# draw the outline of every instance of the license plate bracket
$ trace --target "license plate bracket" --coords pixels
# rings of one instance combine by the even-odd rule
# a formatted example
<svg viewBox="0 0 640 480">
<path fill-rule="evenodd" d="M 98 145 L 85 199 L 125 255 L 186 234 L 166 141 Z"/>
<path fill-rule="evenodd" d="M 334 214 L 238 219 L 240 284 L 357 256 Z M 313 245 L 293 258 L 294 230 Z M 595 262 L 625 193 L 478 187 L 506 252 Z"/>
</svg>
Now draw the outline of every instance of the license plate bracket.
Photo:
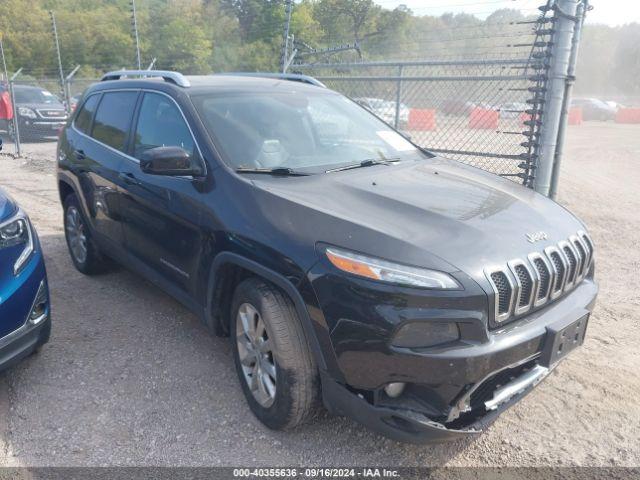
<svg viewBox="0 0 640 480">
<path fill-rule="evenodd" d="M 554 365 L 576 348 L 583 344 L 589 318 L 588 313 L 578 319 L 571 321 L 563 320 L 550 325 L 547 328 L 546 339 L 539 363 L 544 366 L 549 367 Z"/>
</svg>

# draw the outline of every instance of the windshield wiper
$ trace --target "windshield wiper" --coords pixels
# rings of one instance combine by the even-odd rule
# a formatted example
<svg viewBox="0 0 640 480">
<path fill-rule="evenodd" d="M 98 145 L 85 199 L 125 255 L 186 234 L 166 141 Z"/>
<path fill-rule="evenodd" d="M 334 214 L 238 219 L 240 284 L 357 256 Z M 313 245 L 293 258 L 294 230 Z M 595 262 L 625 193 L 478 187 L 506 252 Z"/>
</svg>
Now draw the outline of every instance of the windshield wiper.
<svg viewBox="0 0 640 480">
<path fill-rule="evenodd" d="M 392 158 L 388 159 L 381 160 L 373 159 L 366 159 L 356 164 L 352 164 L 344 166 L 331 169 L 325 171 L 325 173 L 329 173 L 347 170 L 378 165 L 390 165 L 399 162 L 401 158 Z"/>
<path fill-rule="evenodd" d="M 251 168 L 241 167 L 234 170 L 238 173 L 247 173 L 268 174 L 278 176 L 308 176 L 308 173 L 300 172 L 287 167 L 265 168 Z"/>
</svg>

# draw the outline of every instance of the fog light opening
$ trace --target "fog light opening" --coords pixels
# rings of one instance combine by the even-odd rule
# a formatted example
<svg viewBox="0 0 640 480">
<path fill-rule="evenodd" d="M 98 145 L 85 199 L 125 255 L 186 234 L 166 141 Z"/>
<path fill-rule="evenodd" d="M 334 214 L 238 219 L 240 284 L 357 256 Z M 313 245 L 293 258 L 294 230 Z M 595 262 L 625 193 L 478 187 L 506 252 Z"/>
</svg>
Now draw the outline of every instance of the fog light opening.
<svg viewBox="0 0 640 480">
<path fill-rule="evenodd" d="M 40 285 L 36 296 L 34 300 L 34 303 L 29 316 L 29 322 L 34 325 L 38 324 L 47 318 L 48 310 L 48 301 L 47 288 L 46 284 L 43 279 Z"/>
<path fill-rule="evenodd" d="M 406 386 L 406 384 L 402 382 L 396 382 L 387 384 L 384 388 L 384 392 L 391 398 L 396 398 L 400 396 L 403 392 Z"/>
</svg>

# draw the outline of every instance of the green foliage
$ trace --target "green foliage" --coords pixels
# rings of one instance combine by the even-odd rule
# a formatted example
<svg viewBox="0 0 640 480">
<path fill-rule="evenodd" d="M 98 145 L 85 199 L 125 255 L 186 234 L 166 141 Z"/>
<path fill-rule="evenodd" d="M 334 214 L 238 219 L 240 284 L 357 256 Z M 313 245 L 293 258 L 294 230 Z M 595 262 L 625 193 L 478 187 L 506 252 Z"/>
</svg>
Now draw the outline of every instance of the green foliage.
<svg viewBox="0 0 640 480">
<path fill-rule="evenodd" d="M 519 11 L 507 8 L 495 11 L 484 20 L 469 14 L 447 14 L 439 16 L 418 16 L 405 6 L 390 9 L 384 8 L 373 0 L 295 0 L 290 31 L 300 49 L 302 44 L 322 48 L 357 42 L 361 51 L 336 54 L 330 60 L 388 60 L 438 58 L 481 58 L 510 43 L 527 42 L 532 37 L 509 35 L 514 32 L 526 32 L 527 26 L 513 26 L 526 19 Z M 145 69 L 155 57 L 157 68 L 175 69 L 188 73 L 207 73 L 225 71 L 273 71 L 279 69 L 285 13 L 285 0 L 136 0 L 142 65 Z M 77 65 L 82 66 L 76 78 L 94 78 L 109 70 L 136 66 L 135 43 L 132 33 L 130 0 L 0 0 L 0 29 L 10 72 L 23 66 L 25 74 L 38 78 L 57 78 L 58 66 L 54 48 L 49 11 L 55 11 L 60 41 L 63 69 L 66 74 Z M 577 74 L 576 94 L 611 94 L 640 95 L 640 24 L 617 27 L 587 24 L 584 29 Z"/>
</svg>

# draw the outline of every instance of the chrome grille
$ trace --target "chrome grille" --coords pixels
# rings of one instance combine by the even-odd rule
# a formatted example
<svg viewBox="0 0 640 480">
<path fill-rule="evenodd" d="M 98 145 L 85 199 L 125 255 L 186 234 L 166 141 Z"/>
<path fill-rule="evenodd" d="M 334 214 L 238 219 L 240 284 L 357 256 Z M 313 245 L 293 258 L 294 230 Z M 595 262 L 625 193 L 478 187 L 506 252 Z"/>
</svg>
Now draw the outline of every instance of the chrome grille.
<svg viewBox="0 0 640 480">
<path fill-rule="evenodd" d="M 515 313 L 518 314 L 522 313 L 530 308 L 532 304 L 532 298 L 534 287 L 534 280 L 532 275 L 525 263 L 517 260 L 510 262 L 510 268 L 515 275 L 516 285 L 518 290 L 517 301 L 515 307 Z"/>
<path fill-rule="evenodd" d="M 496 301 L 496 318 L 505 315 L 509 315 L 511 308 L 513 293 L 513 287 L 509 279 L 505 273 L 501 271 L 495 271 L 491 276 L 492 283 L 495 287 Z"/>
<path fill-rule="evenodd" d="M 568 264 L 567 278 L 566 283 L 568 284 L 572 284 L 575 282 L 578 271 L 578 260 L 576 255 L 572 248 L 564 241 L 562 245 L 562 250 L 567 260 Z"/>
<path fill-rule="evenodd" d="M 566 264 L 564 258 L 558 250 L 554 249 L 549 253 L 549 257 L 554 267 L 554 272 L 555 278 L 553 284 L 552 295 L 556 296 L 560 294 L 563 290 L 566 277 Z"/>
<path fill-rule="evenodd" d="M 588 274 L 593 258 L 593 244 L 585 232 L 581 231 L 567 239 L 546 248 L 541 252 L 534 252 L 528 255 L 526 259 L 514 259 L 504 265 L 484 270 L 494 292 L 494 304 L 493 324 L 501 324 L 549 301 L 557 298 L 574 287 Z"/>
<path fill-rule="evenodd" d="M 532 262 L 538 274 L 539 285 L 536 297 L 536 302 L 540 302 L 545 300 L 549 296 L 551 284 L 551 278 L 552 280 L 551 272 L 546 262 L 542 258 L 541 256 L 538 256 L 532 260 Z"/>
</svg>

